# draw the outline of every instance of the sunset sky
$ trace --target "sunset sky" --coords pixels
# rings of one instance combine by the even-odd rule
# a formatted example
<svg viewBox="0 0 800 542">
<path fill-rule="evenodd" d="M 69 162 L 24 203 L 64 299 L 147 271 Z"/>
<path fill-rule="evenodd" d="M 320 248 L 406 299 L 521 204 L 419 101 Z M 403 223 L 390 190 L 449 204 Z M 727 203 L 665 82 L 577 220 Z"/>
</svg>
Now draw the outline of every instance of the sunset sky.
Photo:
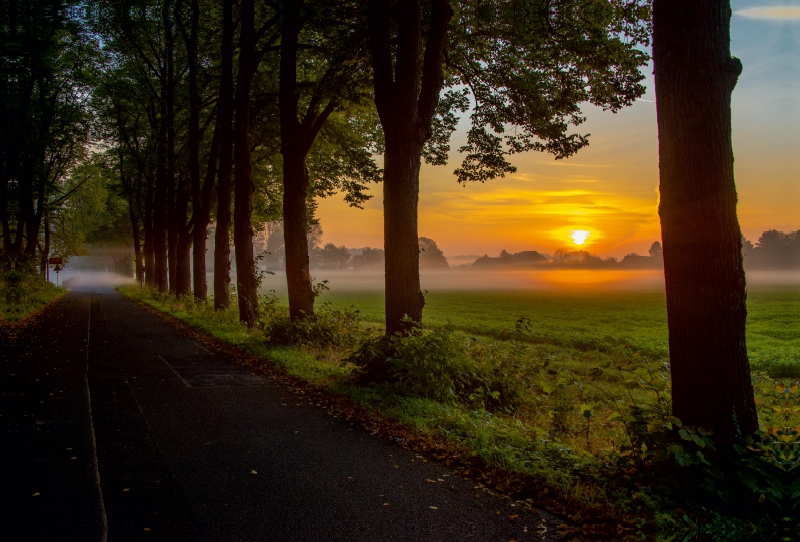
<svg viewBox="0 0 800 542">
<path fill-rule="evenodd" d="M 652 67 L 645 69 L 647 91 L 642 100 L 615 115 L 589 106 L 583 109 L 588 119 L 578 130 L 590 134 L 590 146 L 568 160 L 556 161 L 547 154 L 533 153 L 512 157 L 518 173 L 482 184 L 459 185 L 452 173 L 462 159 L 456 151 L 464 139 L 463 127 L 453 135 L 451 162 L 446 166 L 422 166 L 419 235 L 433 238 L 447 256 L 497 254 L 503 249 L 513 252 L 530 249 L 550 254 L 560 247 L 582 248 L 599 255 L 621 257 L 630 252 L 646 253 L 651 243 L 661 238 L 657 209 L 658 163 L 657 132 Z M 800 2 L 733 0 L 732 53 L 743 61 L 744 71 L 733 94 L 733 131 L 736 179 L 739 196 L 739 217 L 745 237 L 755 242 L 763 230 L 773 228 L 786 231 L 800 229 L 800 32 Z M 318 214 L 324 234 L 323 241 L 351 247 L 383 247 L 381 186 L 374 186 L 365 210 L 351 209 L 338 197 L 320 201 Z"/>
</svg>

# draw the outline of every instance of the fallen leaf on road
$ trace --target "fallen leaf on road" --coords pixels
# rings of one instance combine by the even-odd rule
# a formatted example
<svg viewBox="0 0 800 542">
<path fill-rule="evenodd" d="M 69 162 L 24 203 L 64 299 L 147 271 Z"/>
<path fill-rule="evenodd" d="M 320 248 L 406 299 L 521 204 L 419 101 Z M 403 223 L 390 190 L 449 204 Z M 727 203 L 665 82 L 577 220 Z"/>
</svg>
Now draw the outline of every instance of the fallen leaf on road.
<svg viewBox="0 0 800 542">
<path fill-rule="evenodd" d="M 429 506 L 429 509 L 434 510 L 438 510 L 438 507 L 434 506 Z"/>
<path fill-rule="evenodd" d="M 124 492 L 129 492 L 130 490 L 130 488 L 125 488 L 121 490 Z"/>
<path fill-rule="evenodd" d="M 519 516 L 519 514 L 509 515 L 509 520 L 513 520 L 512 521 L 518 518 Z"/>
<path fill-rule="evenodd" d="M 427 479 L 426 477 L 425 482 L 430 483 L 436 483 L 436 481 L 428 478 Z"/>
<path fill-rule="evenodd" d="M 40 493 L 38 492 L 36 492 L 31 495 L 33 496 L 40 496 Z"/>
<path fill-rule="evenodd" d="M 251 470 L 250 473 L 251 474 L 255 475 L 256 473 L 257 475 L 257 471 L 255 470 Z"/>
</svg>

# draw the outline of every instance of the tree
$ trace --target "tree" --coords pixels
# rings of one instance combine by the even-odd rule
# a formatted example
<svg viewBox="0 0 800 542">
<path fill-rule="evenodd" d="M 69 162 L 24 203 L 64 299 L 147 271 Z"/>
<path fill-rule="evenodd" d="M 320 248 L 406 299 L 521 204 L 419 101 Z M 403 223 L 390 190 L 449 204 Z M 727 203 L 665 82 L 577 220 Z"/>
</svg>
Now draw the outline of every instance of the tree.
<svg viewBox="0 0 800 542">
<path fill-rule="evenodd" d="M 377 270 L 385 267 L 385 254 L 384 250 L 375 248 L 365 247 L 360 254 L 352 257 L 351 262 L 352 265 L 355 270 Z"/>
<path fill-rule="evenodd" d="M 221 72 L 221 77 L 218 102 L 218 113 L 215 130 L 219 131 L 220 144 L 218 174 L 214 264 L 214 306 L 216 310 L 224 310 L 230 306 L 230 232 L 232 221 L 231 208 L 232 188 L 233 146 L 233 107 L 234 93 L 233 38 L 236 24 L 233 19 L 233 0 L 223 0 L 222 5 Z"/>
<path fill-rule="evenodd" d="M 0 30 L 2 50 L 0 57 L 0 225 L 2 229 L 2 244 L 0 254 L 5 260 L 16 260 L 26 269 L 35 265 L 41 227 L 49 215 L 52 200 L 58 197 L 71 170 L 85 154 L 92 122 L 87 105 L 96 59 L 96 46 L 82 26 L 63 17 L 62 3 L 47 0 L 33 3 L 1 2 L 0 7 L 5 19 Z"/>
<path fill-rule="evenodd" d="M 284 192 L 283 207 L 286 259 L 286 270 L 290 315 L 293 319 L 312 317 L 315 297 L 310 278 L 307 232 L 309 226 L 308 203 L 315 191 L 306 159 L 313 146 L 334 112 L 360 106 L 369 102 L 369 80 L 366 68 L 366 43 L 357 18 L 353 17 L 352 5 L 348 2 L 325 1 L 283 0 L 280 55 L 279 94 L 283 183 Z M 356 183 L 372 180 L 376 169 L 370 156 L 365 156 L 366 167 L 356 179 Z M 336 186 L 352 193 L 353 186 L 342 182 L 347 174 L 331 175 L 328 168 L 327 176 Z M 367 197 L 359 196 L 350 203 L 357 206 Z"/>
<path fill-rule="evenodd" d="M 519 0 L 452 3 L 447 0 L 373 0 L 367 5 L 376 103 L 385 138 L 384 167 L 384 227 L 386 258 L 386 334 L 405 330 L 404 315 L 421 322 L 424 300 L 419 286 L 417 218 L 420 161 L 423 155 L 428 163 L 443 164 L 447 162 L 448 139 L 458 120 L 455 111 L 466 111 L 473 100 L 468 143 L 459 150 L 467 154 L 456 174 L 460 182 L 485 181 L 515 170 L 505 157 L 532 149 L 553 154 L 557 159 L 570 156 L 589 143 L 586 136 L 569 133 L 569 128 L 583 122 L 579 105 L 585 101 L 614 112 L 643 94 L 639 69 L 648 59 L 639 47 L 647 42 L 647 12 L 645 0 L 585 2 L 578 0 L 556 0 L 543 4 Z"/>
<path fill-rule="evenodd" d="M 660 189 L 659 214 L 661 218 L 673 397 L 673 412 L 684 424 L 712 430 L 720 442 L 732 441 L 739 429 L 746 435 L 755 432 L 758 424 L 745 339 L 746 295 L 742 253 L 742 237 L 736 213 L 737 197 L 734 179 L 730 105 L 732 92 L 743 67 L 730 53 L 730 27 L 731 9 L 728 0 L 655 0 L 653 8 L 653 51 L 659 137 Z"/>
<path fill-rule="evenodd" d="M 351 257 L 349 250 L 344 246 L 337 247 L 332 243 L 327 243 L 321 248 L 316 248 L 311 251 L 310 266 L 318 269 L 339 270 L 345 270 L 349 268 Z"/>
<path fill-rule="evenodd" d="M 648 252 L 650 257 L 659 259 L 663 257 L 663 252 L 661 242 L 655 241 L 651 246 Z"/>
<path fill-rule="evenodd" d="M 444 254 L 434 240 L 424 237 L 420 237 L 419 240 L 420 260 L 419 264 L 421 268 L 434 269 L 448 269 L 448 263 Z"/>
</svg>

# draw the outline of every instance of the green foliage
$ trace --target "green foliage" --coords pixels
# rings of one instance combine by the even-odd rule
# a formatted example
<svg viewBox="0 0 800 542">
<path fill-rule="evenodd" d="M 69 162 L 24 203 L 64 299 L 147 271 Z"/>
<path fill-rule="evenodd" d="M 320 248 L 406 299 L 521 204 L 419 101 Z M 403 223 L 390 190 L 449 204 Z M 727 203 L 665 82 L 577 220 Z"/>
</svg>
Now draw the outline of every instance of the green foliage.
<svg viewBox="0 0 800 542">
<path fill-rule="evenodd" d="M 585 120 L 581 113 L 580 104 L 589 102 L 606 110 L 616 111 L 630 104 L 644 92 L 640 69 L 649 59 L 644 50 L 649 40 L 649 3 L 644 0 L 591 2 L 571 0 L 553 0 L 544 6 L 534 2 L 454 2 L 455 13 L 447 59 L 450 70 L 469 91 L 474 102 L 466 144 L 459 149 L 466 154 L 463 164 L 456 172 L 459 182 L 488 180 L 517 170 L 506 160 L 509 155 L 533 150 L 547 152 L 559 159 L 570 156 L 588 144 L 587 136 L 570 132 Z"/>
<path fill-rule="evenodd" d="M 329 304 L 324 304 L 316 310 L 314 317 L 291 320 L 286 308 L 277 306 L 273 301 L 274 297 L 268 300 L 264 313 L 258 324 L 263 330 L 267 340 L 273 345 L 296 346 L 309 344 L 319 348 L 332 347 L 352 347 L 365 337 L 365 332 L 360 325 L 360 315 L 358 311 L 352 308 L 339 310 L 331 308 Z M 261 308 L 265 305 L 260 302 Z"/>
<path fill-rule="evenodd" d="M 18 321 L 64 294 L 65 290 L 50 283 L 37 273 L 31 262 L 9 257 L 0 261 L 0 319 L 12 322 Z"/>
</svg>

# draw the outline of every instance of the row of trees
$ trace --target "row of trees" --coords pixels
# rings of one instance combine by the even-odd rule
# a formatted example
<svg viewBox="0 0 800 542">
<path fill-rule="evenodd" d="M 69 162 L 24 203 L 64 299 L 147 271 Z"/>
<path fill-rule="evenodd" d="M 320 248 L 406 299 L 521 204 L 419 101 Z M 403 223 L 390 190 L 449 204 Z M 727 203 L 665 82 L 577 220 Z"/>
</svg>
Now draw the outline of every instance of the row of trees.
<svg viewBox="0 0 800 542">
<path fill-rule="evenodd" d="M 97 75 L 97 47 L 84 25 L 64 18 L 64 2 L 41 0 L 22 2 L 7 0 L 0 3 L 3 22 L 0 26 L 0 206 L 0 227 L 2 231 L 0 258 L 4 267 L 18 267 L 33 270 L 39 258 L 42 270 L 46 269 L 52 234 L 58 239 L 69 238 L 65 207 L 81 188 L 87 179 L 70 179 L 73 168 L 87 156 L 87 145 L 91 138 L 92 119 L 88 105 Z"/>
<path fill-rule="evenodd" d="M 356 253 L 344 246 L 337 247 L 330 242 L 321 247 L 313 247 L 310 252 L 310 268 L 333 270 L 383 270 L 385 266 L 385 252 L 381 249 L 368 247 L 361 249 Z M 449 268 L 447 260 L 443 253 L 432 239 L 421 237 L 419 241 L 419 265 L 420 269 L 432 270 Z"/>
<path fill-rule="evenodd" d="M 626 255 L 621 261 L 614 257 L 603 258 L 586 251 L 572 251 L 562 248 L 558 249 L 550 258 L 535 251 L 524 251 L 516 253 L 510 253 L 503 249 L 497 258 L 485 255 L 472 262 L 471 267 L 481 269 L 493 269 L 505 267 L 539 268 L 543 265 L 561 267 L 597 269 L 661 269 L 663 265 L 663 258 L 661 242 L 656 241 L 651 245 L 648 256 L 642 256 L 635 253 Z"/>
<path fill-rule="evenodd" d="M 405 329 L 404 315 L 421 322 L 424 300 L 420 289 L 417 213 L 420 163 L 445 164 L 458 113 L 470 110 L 472 124 L 463 151 L 467 157 L 456 171 L 458 181 L 484 181 L 514 171 L 507 156 L 530 150 L 548 151 L 560 159 L 574 154 L 589 141 L 570 129 L 583 121 L 578 104 L 588 101 L 612 111 L 629 104 L 643 92 L 639 68 L 648 58 L 639 46 L 648 40 L 646 2 L 600 3 L 588 10 L 581 1 L 563 0 L 544 7 L 524 2 L 457 3 L 444 0 L 353 3 L 340 0 L 224 1 L 221 6 L 199 0 L 104 0 L 92 22 L 93 31 L 102 38 L 105 65 L 94 99 L 103 127 L 103 140 L 117 156 L 122 188 L 129 202 L 139 273 L 150 287 L 205 298 L 205 233 L 213 220 L 215 228 L 214 297 L 217 308 L 227 307 L 231 221 L 236 265 L 240 319 L 251 325 L 258 314 L 257 279 L 253 249 L 253 224 L 282 218 L 290 312 L 293 318 L 313 317 L 314 297 L 309 273 L 308 232 L 313 221 L 314 199 L 340 190 L 355 207 L 365 200 L 365 184 L 383 180 L 387 334 Z M 383 172 L 372 159 L 375 154 L 383 154 Z M 194 250 L 192 284 L 189 251 Z"/>
<path fill-rule="evenodd" d="M 365 4 L 339 0 L 221 0 L 102 0 L 90 3 L 43 0 L 3 0 L 0 129 L 2 164 L 0 199 L 3 260 L 29 260 L 49 251 L 40 241 L 44 219 L 64 199 L 63 180 L 96 129 L 94 141 L 115 158 L 120 190 L 127 202 L 138 272 L 151 287 L 206 298 L 204 246 L 211 221 L 215 224 L 214 296 L 217 309 L 229 305 L 231 228 L 235 246 L 239 317 L 250 326 L 258 315 L 257 280 L 253 250 L 253 224 L 280 217 L 284 220 L 289 309 L 293 318 L 314 317 L 307 239 L 316 197 L 342 190 L 354 206 L 364 201 L 366 182 L 383 181 L 387 334 L 406 330 L 408 320 L 421 321 L 424 301 L 419 284 L 417 216 L 420 161 L 444 165 L 459 112 L 470 112 L 464 162 L 454 171 L 459 182 L 488 180 L 514 171 L 508 156 L 533 149 L 567 158 L 589 143 L 587 137 L 572 130 L 583 122 L 580 106 L 584 101 L 614 112 L 643 94 L 641 68 L 649 58 L 642 48 L 650 38 L 650 12 L 647 0 L 547 1 L 368 0 Z M 661 178 L 660 201 L 675 414 L 686 423 L 715 430 L 724 439 L 755 431 L 757 424 L 745 344 L 745 287 L 731 145 L 730 96 L 743 66 L 730 55 L 730 6 L 728 0 L 652 0 L 652 31 Z M 372 158 L 383 155 L 382 172 Z"/>
</svg>

